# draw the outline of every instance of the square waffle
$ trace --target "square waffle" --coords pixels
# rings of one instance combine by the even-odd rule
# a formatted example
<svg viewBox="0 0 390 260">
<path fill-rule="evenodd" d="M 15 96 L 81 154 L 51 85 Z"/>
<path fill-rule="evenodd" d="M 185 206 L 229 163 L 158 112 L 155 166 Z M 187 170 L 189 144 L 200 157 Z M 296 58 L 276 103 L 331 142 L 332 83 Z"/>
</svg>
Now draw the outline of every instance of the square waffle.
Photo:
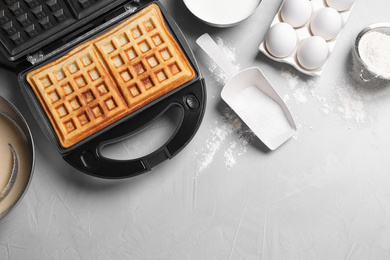
<svg viewBox="0 0 390 260">
<path fill-rule="evenodd" d="M 62 57 L 28 73 L 27 79 L 50 121 L 62 146 L 67 148 L 73 145 L 123 117 L 135 111 L 194 78 L 195 74 L 189 62 L 175 40 L 166 27 L 159 7 L 155 4 L 151 4 L 114 28 L 101 35 L 78 46 Z"/>
</svg>

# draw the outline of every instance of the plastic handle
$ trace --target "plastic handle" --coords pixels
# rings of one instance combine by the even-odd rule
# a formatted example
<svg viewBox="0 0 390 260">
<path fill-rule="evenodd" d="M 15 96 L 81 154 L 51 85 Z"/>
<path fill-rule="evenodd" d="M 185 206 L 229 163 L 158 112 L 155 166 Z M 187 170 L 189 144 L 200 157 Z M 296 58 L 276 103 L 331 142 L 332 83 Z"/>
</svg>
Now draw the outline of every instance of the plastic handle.
<svg viewBox="0 0 390 260">
<path fill-rule="evenodd" d="M 228 59 L 226 55 L 219 47 L 215 42 L 210 36 L 209 34 L 205 33 L 196 40 L 197 44 L 212 58 L 223 71 L 227 74 L 229 78 L 232 78 L 238 71 L 232 64 Z"/>
<path fill-rule="evenodd" d="M 187 145 L 198 129 L 204 113 L 205 99 L 205 92 L 203 78 L 186 87 L 166 99 L 164 99 L 138 114 L 107 131 L 83 145 L 67 154 L 63 155 L 64 159 L 70 164 L 81 171 L 94 176 L 104 178 L 123 178 L 132 177 L 146 172 L 150 170 L 156 165 L 167 159 L 171 158 Z M 167 143 L 155 151 L 145 156 L 136 159 L 128 160 L 118 160 L 102 157 L 100 149 L 104 144 L 109 142 L 139 131 L 159 117 L 168 109 L 173 106 L 178 106 L 182 111 L 182 119 L 176 131 Z"/>
</svg>

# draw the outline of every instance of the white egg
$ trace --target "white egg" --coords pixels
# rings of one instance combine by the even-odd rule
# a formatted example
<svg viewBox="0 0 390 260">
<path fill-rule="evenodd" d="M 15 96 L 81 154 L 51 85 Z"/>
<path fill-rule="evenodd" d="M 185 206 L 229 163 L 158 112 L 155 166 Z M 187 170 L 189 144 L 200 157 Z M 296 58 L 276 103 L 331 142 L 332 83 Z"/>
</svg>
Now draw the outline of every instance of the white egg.
<svg viewBox="0 0 390 260">
<path fill-rule="evenodd" d="M 313 34 L 313 35 L 320 36 L 326 40 L 330 40 L 336 37 L 340 31 L 342 26 L 342 22 L 340 14 L 334 9 L 329 7 L 320 9 L 317 13 L 315 13 L 311 21 L 310 28 Z"/>
<path fill-rule="evenodd" d="M 308 70 L 312 70 L 320 68 L 326 61 L 329 53 L 329 49 L 327 44 L 325 40 L 321 37 L 317 36 L 312 36 L 307 38 L 302 42 L 298 48 L 297 53 L 297 58 L 300 65 L 304 68 Z"/>
<path fill-rule="evenodd" d="M 282 20 L 287 23 L 294 27 L 300 27 L 304 25 L 309 19 L 311 15 L 312 11 L 311 3 L 307 0 L 285 0 L 282 7 L 280 12 Z"/>
<path fill-rule="evenodd" d="M 297 36 L 295 31 L 292 26 L 286 23 L 278 23 L 270 28 L 266 37 L 265 44 L 268 51 L 271 55 L 278 58 L 282 58 L 290 55 L 294 50 L 297 44 Z"/>
<path fill-rule="evenodd" d="M 337 10 L 338 11 L 344 11 L 350 8 L 351 8 L 355 1 L 356 0 L 326 0 L 327 3 L 329 7 L 331 7 Z"/>
</svg>

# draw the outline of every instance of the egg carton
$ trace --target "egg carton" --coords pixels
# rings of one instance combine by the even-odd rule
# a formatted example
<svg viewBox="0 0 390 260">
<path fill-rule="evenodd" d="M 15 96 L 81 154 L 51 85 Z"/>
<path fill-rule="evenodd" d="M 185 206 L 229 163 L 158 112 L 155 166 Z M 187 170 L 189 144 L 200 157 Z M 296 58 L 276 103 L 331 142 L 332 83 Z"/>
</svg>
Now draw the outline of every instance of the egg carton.
<svg viewBox="0 0 390 260">
<path fill-rule="evenodd" d="M 297 36 L 297 43 L 293 52 L 289 55 L 285 57 L 281 58 L 276 57 L 270 54 L 266 47 L 266 37 L 259 46 L 259 50 L 272 60 L 289 64 L 296 68 L 299 71 L 305 74 L 312 76 L 321 76 L 322 73 L 333 50 L 342 31 L 351 13 L 355 3 L 348 9 L 344 11 L 337 11 L 340 15 L 341 21 L 341 28 L 337 36 L 330 40 L 326 41 L 329 50 L 327 58 L 325 62 L 319 68 L 311 70 L 306 69 L 299 64 L 297 57 L 297 51 L 299 46 L 302 41 L 314 35 L 311 31 L 310 26 L 311 21 L 315 14 L 320 10 L 324 8 L 329 7 L 325 0 L 309 0 L 311 5 L 312 9 L 311 15 L 307 22 L 302 26 L 297 28 L 292 27 L 295 31 Z M 284 22 L 281 15 L 281 10 L 286 0 L 284 0 L 281 5 L 270 26 L 269 29 L 275 25 Z"/>
</svg>

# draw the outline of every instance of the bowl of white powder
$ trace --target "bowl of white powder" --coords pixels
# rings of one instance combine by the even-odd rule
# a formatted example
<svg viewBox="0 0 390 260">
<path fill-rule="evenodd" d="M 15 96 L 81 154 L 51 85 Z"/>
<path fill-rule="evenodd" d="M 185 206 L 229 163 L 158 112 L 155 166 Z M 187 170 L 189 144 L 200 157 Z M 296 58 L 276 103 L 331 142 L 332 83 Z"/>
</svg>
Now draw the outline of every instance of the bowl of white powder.
<svg viewBox="0 0 390 260">
<path fill-rule="evenodd" d="M 378 78 L 390 80 L 390 23 L 377 23 L 368 26 L 361 31 L 358 35 L 355 42 L 355 53 L 357 58 L 362 66 L 360 73 L 360 78 L 364 81 L 369 81 Z"/>
</svg>

